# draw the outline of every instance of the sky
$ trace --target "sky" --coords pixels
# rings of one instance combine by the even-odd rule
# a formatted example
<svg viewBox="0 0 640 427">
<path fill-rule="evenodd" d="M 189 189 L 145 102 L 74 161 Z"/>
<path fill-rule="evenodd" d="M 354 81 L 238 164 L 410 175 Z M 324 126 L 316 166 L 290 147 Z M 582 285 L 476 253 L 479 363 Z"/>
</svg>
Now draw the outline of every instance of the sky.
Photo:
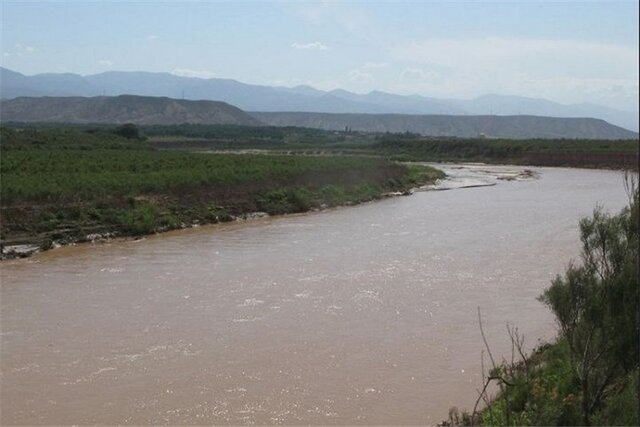
<svg viewBox="0 0 640 427">
<path fill-rule="evenodd" d="M 229 78 L 248 83 L 275 86 L 307 85 L 324 90 L 340 88 L 360 93 L 376 90 L 441 98 L 471 98 L 490 93 L 536 97 L 564 103 L 595 103 L 630 111 L 638 111 L 639 78 L 638 1 L 509 1 L 499 2 L 477 1 L 263 1 L 259 2 L 231 1 L 190 2 L 186 1 L 0 1 L 2 66 L 26 74 L 73 72 L 84 75 L 112 70 L 168 72 L 179 75 L 206 78 Z"/>
</svg>

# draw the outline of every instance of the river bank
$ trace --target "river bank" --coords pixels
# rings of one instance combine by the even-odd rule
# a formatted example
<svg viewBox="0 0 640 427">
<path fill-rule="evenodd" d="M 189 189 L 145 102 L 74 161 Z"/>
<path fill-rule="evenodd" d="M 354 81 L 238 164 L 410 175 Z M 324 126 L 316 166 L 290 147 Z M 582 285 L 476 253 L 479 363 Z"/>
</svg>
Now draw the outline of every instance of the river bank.
<svg viewBox="0 0 640 427">
<path fill-rule="evenodd" d="M 0 243 L 0 261 L 18 258 L 27 258 L 37 253 L 66 246 L 86 243 L 93 244 L 110 242 L 116 240 L 136 240 L 150 235 L 203 226 L 236 222 L 252 221 L 271 217 L 323 211 L 342 207 L 353 206 L 386 198 L 411 195 L 415 191 L 425 191 L 425 186 L 435 186 L 437 181 L 442 178 L 441 174 L 437 174 L 438 178 L 421 179 L 414 182 L 412 186 L 404 188 L 395 188 L 395 191 L 387 192 L 377 192 L 360 199 L 356 198 L 344 200 L 337 204 L 324 203 L 326 199 L 317 199 L 313 204 L 302 210 L 298 207 L 287 211 L 274 214 L 262 211 L 241 212 L 236 215 L 227 214 L 219 215 L 213 218 L 209 215 L 191 217 L 189 222 L 183 222 L 152 229 L 141 233 L 128 233 L 124 231 L 108 231 L 96 232 L 85 235 L 76 233 L 68 234 L 61 234 L 59 229 L 52 231 L 44 236 L 57 236 L 58 240 L 48 237 L 41 241 L 43 235 L 33 236 L 32 240 L 24 237 L 18 237 L 21 243 L 7 244 Z"/>
<path fill-rule="evenodd" d="M 286 215 L 309 212 L 316 212 L 339 207 L 352 206 L 389 197 L 408 196 L 417 191 L 438 191 L 496 185 L 499 181 L 520 181 L 539 178 L 540 172 L 531 169 L 514 166 L 495 165 L 472 163 L 451 164 L 405 163 L 408 172 L 405 185 L 393 187 L 393 191 L 382 192 L 382 189 L 363 198 L 354 197 L 347 192 L 346 197 L 338 199 L 316 198 L 313 204 L 308 204 L 304 210 L 295 205 L 289 205 L 288 210 L 283 212 L 248 211 L 231 214 L 225 213 L 212 218 L 208 214 L 192 216 L 182 222 L 150 230 L 144 233 L 127 233 L 113 228 L 106 232 L 103 228 L 91 229 L 95 232 L 84 235 L 80 233 L 63 235 L 56 240 L 50 238 L 44 241 L 44 246 L 33 237 L 33 243 L 23 239 L 18 244 L 3 245 L 0 260 L 4 259 L 25 258 L 44 250 L 56 249 L 67 245 L 104 243 L 116 240 L 136 239 L 153 234 L 214 224 L 251 221 L 277 215 Z M 47 236 L 61 236 L 59 232 L 53 230 Z"/>
<path fill-rule="evenodd" d="M 2 194 L 0 240 L 3 258 L 26 257 L 34 252 L 73 243 L 99 241 L 116 237 L 139 236 L 197 225 L 225 222 L 265 215 L 278 215 L 359 203 L 408 192 L 413 188 L 434 182 L 445 175 L 433 167 L 422 165 L 404 165 L 378 158 L 337 156 L 317 158 L 298 156 L 215 154 L 157 151 L 143 141 L 126 139 L 106 132 L 89 133 L 74 129 L 24 130 L 20 132 L 2 128 Z"/>
</svg>

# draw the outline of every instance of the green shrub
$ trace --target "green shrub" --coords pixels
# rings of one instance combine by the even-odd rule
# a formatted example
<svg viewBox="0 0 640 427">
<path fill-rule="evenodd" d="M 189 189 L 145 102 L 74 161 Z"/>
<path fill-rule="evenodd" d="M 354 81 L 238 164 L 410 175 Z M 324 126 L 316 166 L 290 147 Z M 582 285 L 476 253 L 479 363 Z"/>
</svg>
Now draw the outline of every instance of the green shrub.
<svg viewBox="0 0 640 427">
<path fill-rule="evenodd" d="M 310 191 L 303 188 L 297 189 L 291 189 L 287 190 L 287 200 L 291 208 L 291 212 L 303 212 L 309 210 L 311 206 L 311 195 Z"/>
<path fill-rule="evenodd" d="M 612 390 L 611 397 L 607 400 L 607 404 L 601 411 L 594 414 L 592 422 L 595 425 L 638 426 L 638 416 L 639 412 L 638 391 L 638 376 L 639 378 L 638 370 L 634 370 L 624 379 L 623 383 L 618 386 L 622 390 Z"/>
<path fill-rule="evenodd" d="M 136 125 L 128 123 L 117 127 L 111 131 L 116 135 L 121 136 L 127 139 L 141 139 L 140 129 Z"/>
<path fill-rule="evenodd" d="M 339 187 L 334 185 L 323 186 L 319 191 L 319 195 L 321 202 L 325 203 L 331 206 L 335 206 L 344 204 L 348 199 L 347 193 L 343 187 Z"/>
<path fill-rule="evenodd" d="M 155 206 L 148 204 L 144 204 L 134 208 L 123 211 L 117 218 L 120 226 L 124 231 L 132 235 L 139 235 L 152 233 L 159 224 L 159 214 L 158 210 Z"/>
</svg>

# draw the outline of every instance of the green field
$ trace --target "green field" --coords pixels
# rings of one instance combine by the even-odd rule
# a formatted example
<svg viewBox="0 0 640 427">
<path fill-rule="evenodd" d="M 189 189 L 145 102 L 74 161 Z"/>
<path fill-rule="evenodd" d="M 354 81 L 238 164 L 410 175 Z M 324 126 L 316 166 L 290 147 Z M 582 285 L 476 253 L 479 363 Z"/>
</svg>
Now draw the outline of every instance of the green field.
<svg viewBox="0 0 640 427">
<path fill-rule="evenodd" d="M 115 231 L 122 235 L 133 235 L 180 227 L 185 224 L 226 221 L 249 212 L 260 211 L 275 214 L 306 211 L 315 208 L 361 202 L 381 197 L 384 193 L 402 191 L 437 178 L 441 174 L 432 168 L 402 165 L 379 158 L 356 156 L 327 156 L 323 157 L 268 155 L 218 154 L 155 150 L 149 142 L 136 138 L 128 139 L 106 129 L 31 129 L 21 130 L 2 128 L 0 147 L 2 158 L 0 163 L 2 212 L 2 243 L 37 242 L 46 247 L 53 240 L 67 240 L 80 239 L 87 234 Z"/>
</svg>

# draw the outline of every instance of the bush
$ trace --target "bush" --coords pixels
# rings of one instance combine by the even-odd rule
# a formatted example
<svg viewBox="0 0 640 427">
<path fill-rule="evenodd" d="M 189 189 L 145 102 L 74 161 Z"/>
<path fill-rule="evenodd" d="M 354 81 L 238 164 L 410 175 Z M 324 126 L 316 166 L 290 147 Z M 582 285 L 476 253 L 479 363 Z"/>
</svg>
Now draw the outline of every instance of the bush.
<svg viewBox="0 0 640 427">
<path fill-rule="evenodd" d="M 558 276 L 540 298 L 554 313 L 560 328 L 560 334 L 556 343 L 539 348 L 528 359 L 521 351 L 520 342 L 511 338 L 522 358 L 521 363 L 504 362 L 491 371 L 485 381 L 497 381 L 500 388 L 499 395 L 480 413 L 479 422 L 486 425 L 640 425 L 638 376 L 640 368 L 640 344 L 637 303 L 639 299 L 638 243 L 638 189 L 636 180 L 628 180 L 629 205 L 617 215 L 606 214 L 601 208 L 597 208 L 591 217 L 580 220 L 580 232 L 582 243 L 582 264 L 569 266 L 564 275 Z"/>
<path fill-rule="evenodd" d="M 345 203 L 348 199 L 347 195 L 344 189 L 340 187 L 334 185 L 331 185 L 320 188 L 320 196 L 323 202 L 329 205 L 334 206 L 340 205 Z"/>
<path fill-rule="evenodd" d="M 127 139 L 141 139 L 141 136 L 139 128 L 136 125 L 128 123 L 129 124 L 124 124 L 115 128 L 112 133 L 116 135 L 121 136 Z"/>
<path fill-rule="evenodd" d="M 154 231 L 159 224 L 158 220 L 159 214 L 158 210 L 155 206 L 148 204 L 144 204 L 144 205 L 132 208 L 121 213 L 118 217 L 119 224 L 124 231 L 132 235 L 137 235 L 148 234 Z"/>
<path fill-rule="evenodd" d="M 574 361 L 577 380 L 581 387 L 582 415 L 584 424 L 590 424 L 592 414 L 601 408 L 609 386 L 640 366 L 640 346 L 638 332 L 637 303 L 639 299 L 638 272 L 638 188 L 633 184 L 630 205 L 618 215 L 610 216 L 598 208 L 591 218 L 585 218 L 580 223 L 583 263 L 579 266 L 571 265 L 562 277 L 557 277 L 540 299 L 554 312 L 559 324 L 562 336 L 566 338 Z"/>
<path fill-rule="evenodd" d="M 257 208 L 270 214 L 281 214 L 307 211 L 311 206 L 311 193 L 305 189 L 281 189 L 268 192 L 258 200 Z"/>
</svg>

